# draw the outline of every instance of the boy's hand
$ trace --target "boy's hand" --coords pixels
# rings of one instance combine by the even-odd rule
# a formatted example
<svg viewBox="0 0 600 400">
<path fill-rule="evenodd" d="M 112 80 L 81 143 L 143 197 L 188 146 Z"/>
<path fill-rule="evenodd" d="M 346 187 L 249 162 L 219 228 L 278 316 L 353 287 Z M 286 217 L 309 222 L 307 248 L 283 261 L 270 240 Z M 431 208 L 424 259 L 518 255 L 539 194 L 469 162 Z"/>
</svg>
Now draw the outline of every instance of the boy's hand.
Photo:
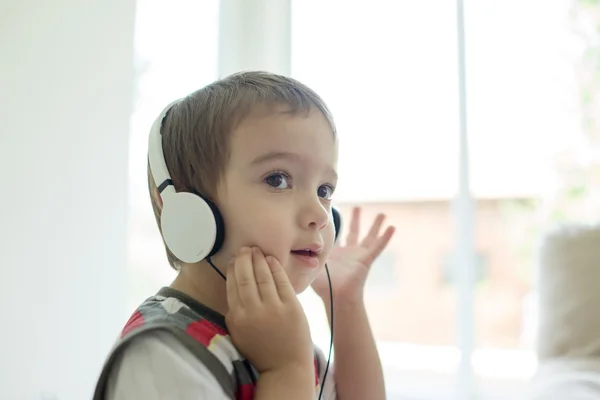
<svg viewBox="0 0 600 400">
<path fill-rule="evenodd" d="M 373 262 L 387 246 L 395 231 L 394 226 L 388 226 L 384 232 L 380 234 L 385 215 L 380 213 L 375 219 L 366 237 L 359 242 L 360 218 L 360 207 L 354 207 L 350 224 L 350 231 L 347 237 L 345 246 L 338 246 L 333 249 L 327 262 L 330 274 L 334 298 L 346 301 L 362 301 L 363 291 L 367 276 Z M 325 271 L 312 282 L 312 287 L 322 299 L 329 301 L 329 285 L 327 275 Z"/>
<path fill-rule="evenodd" d="M 235 346 L 257 369 L 260 373 L 286 371 L 298 371 L 314 375 L 313 364 L 313 348 L 307 319 L 290 282 L 280 263 L 272 256 L 267 257 L 257 248 L 243 248 L 229 266 L 227 272 L 227 294 L 229 310 L 226 316 L 226 324 Z"/>
</svg>

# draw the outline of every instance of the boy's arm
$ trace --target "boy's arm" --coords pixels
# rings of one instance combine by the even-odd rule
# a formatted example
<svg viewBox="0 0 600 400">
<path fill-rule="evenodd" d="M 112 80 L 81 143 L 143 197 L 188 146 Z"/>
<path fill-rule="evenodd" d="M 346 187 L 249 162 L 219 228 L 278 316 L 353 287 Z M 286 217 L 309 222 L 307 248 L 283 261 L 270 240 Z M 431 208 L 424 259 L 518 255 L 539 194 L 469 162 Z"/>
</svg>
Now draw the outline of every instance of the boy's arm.
<svg viewBox="0 0 600 400">
<path fill-rule="evenodd" d="M 334 299 L 334 332 L 335 364 L 334 375 L 338 400 L 368 399 L 373 400 L 382 400 L 386 398 L 384 381 L 382 368 L 374 337 L 368 319 L 365 306 L 363 300 Z M 328 297 L 324 302 L 327 310 L 328 319 L 331 325 L 331 316 Z"/>
<path fill-rule="evenodd" d="M 229 400 L 229 396 L 225 393 L 209 368 L 205 365 L 170 333 L 166 332 L 149 332 L 139 336 L 132 341 L 118 358 L 110 372 L 105 395 L 105 400 L 125 400 L 134 399 L 157 400 L 165 399 L 188 400 L 210 399 L 215 400 Z"/>
<path fill-rule="evenodd" d="M 127 400 L 141 398 L 148 400 L 172 399 L 177 400 L 230 400 L 208 367 L 198 359 L 169 332 L 145 333 L 132 341 L 119 358 L 112 369 L 107 383 L 106 400 Z M 254 399 L 259 400 L 279 400 L 288 397 L 301 400 L 302 399 L 312 400 L 314 395 L 314 369 L 311 364 L 304 368 L 289 368 L 261 374 L 258 380 Z"/>
<path fill-rule="evenodd" d="M 315 377 L 314 372 L 314 368 L 290 368 L 281 370 L 271 371 L 260 374 L 257 384 L 254 400 L 278 400 L 287 398 L 300 400 L 303 399 L 312 400 L 314 397 L 314 383 Z"/>
</svg>

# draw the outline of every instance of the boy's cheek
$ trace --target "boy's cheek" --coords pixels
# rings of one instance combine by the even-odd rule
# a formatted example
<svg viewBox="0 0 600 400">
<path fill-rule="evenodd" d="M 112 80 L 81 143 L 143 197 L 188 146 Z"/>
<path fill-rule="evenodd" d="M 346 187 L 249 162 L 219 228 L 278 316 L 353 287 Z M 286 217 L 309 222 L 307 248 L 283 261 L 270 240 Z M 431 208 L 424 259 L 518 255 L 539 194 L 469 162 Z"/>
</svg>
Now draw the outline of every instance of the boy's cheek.
<svg viewBox="0 0 600 400">
<path fill-rule="evenodd" d="M 326 253 L 327 258 L 335 245 L 335 228 L 333 224 L 334 223 L 330 223 L 325 229 L 323 235 L 323 239 L 325 244 L 325 248 L 324 250 Z"/>
</svg>

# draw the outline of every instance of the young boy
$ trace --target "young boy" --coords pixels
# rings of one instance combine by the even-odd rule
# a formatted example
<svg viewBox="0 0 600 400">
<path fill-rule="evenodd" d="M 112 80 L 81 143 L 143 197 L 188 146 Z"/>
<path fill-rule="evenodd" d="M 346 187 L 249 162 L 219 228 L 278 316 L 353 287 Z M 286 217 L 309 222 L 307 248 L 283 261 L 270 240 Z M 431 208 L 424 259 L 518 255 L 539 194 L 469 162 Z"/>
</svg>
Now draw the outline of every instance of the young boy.
<svg viewBox="0 0 600 400">
<path fill-rule="evenodd" d="M 394 235 L 392 226 L 381 232 L 384 216 L 379 214 L 365 239 L 358 241 L 359 208 L 354 210 L 346 245 L 334 247 L 335 228 L 332 217 L 331 199 L 337 180 L 337 134 L 328 108 L 315 92 L 291 78 L 260 72 L 246 72 L 219 80 L 170 105 L 154 124 L 160 135 L 158 147 L 169 175 L 159 177 L 150 153 L 149 183 L 153 208 L 166 245 L 169 262 L 179 273 L 173 283 L 145 301 L 131 317 L 104 368 L 96 389 L 95 399 L 123 400 L 128 399 L 315 399 L 321 394 L 323 399 L 385 399 L 382 370 L 363 301 L 363 289 L 370 266 Z M 321 351 L 314 350 L 306 318 L 296 297 L 310 285 L 323 300 L 330 320 L 334 314 L 333 341 L 336 354 L 335 368 L 329 368 L 323 389 L 322 385 L 327 361 Z M 217 247 L 202 250 L 201 260 L 175 256 L 186 252 L 169 237 L 175 234 L 183 243 L 192 235 L 178 230 L 196 231 L 200 224 L 200 237 L 208 231 Z M 198 216 L 188 210 L 187 198 L 200 196 L 209 207 L 199 208 L 199 214 L 208 210 L 210 223 L 190 223 Z M 169 209 L 164 205 L 177 195 L 186 201 Z M 164 222 L 181 212 L 185 219 L 178 225 Z"/>
</svg>

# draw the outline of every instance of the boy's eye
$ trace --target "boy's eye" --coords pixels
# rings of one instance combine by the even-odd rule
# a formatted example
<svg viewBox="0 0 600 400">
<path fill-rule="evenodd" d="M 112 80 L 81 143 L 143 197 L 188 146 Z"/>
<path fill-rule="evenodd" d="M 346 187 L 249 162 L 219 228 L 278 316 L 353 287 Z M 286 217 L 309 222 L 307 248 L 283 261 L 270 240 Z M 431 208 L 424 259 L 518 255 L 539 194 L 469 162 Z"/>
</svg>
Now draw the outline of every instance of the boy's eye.
<svg viewBox="0 0 600 400">
<path fill-rule="evenodd" d="M 285 174 L 281 173 L 274 173 L 265 178 L 265 183 L 266 183 L 270 186 L 277 189 L 285 189 L 289 188 L 289 184 L 288 179 L 289 179 Z"/>
<path fill-rule="evenodd" d="M 318 196 L 323 198 L 327 200 L 330 200 L 333 194 L 334 189 L 331 186 L 327 185 L 323 185 L 318 188 Z"/>
</svg>

